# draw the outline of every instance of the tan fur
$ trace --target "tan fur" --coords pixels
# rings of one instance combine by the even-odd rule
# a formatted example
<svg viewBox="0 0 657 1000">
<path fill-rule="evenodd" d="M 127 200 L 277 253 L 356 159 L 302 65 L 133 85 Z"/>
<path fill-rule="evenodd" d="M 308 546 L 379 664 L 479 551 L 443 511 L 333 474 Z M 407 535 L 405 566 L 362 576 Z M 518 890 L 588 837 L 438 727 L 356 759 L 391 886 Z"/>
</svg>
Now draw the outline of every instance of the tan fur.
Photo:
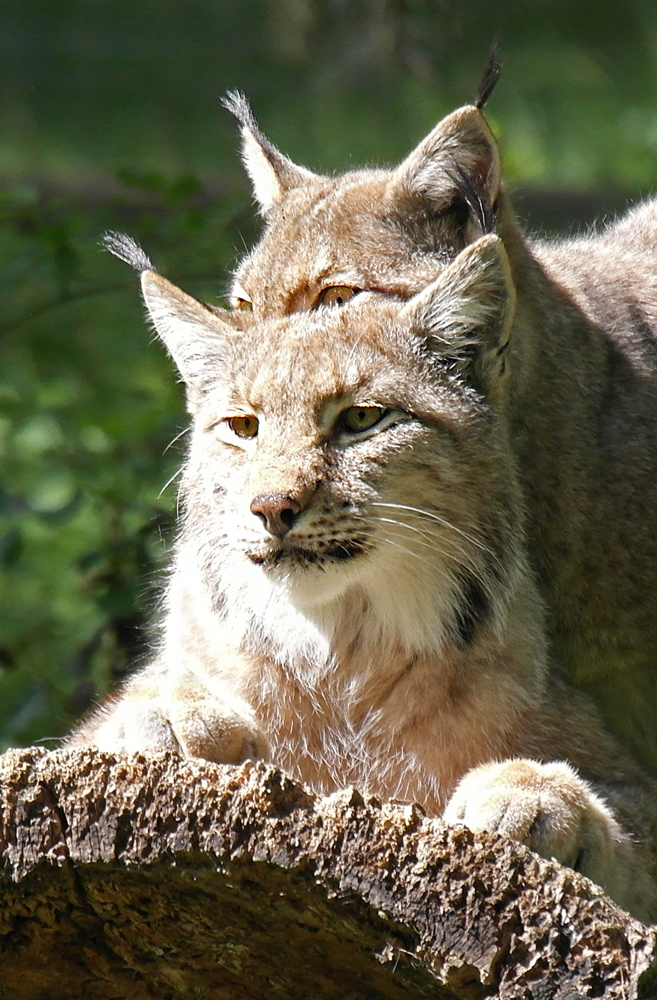
<svg viewBox="0 0 657 1000">
<path fill-rule="evenodd" d="M 465 249 L 431 284 L 407 301 L 376 293 L 357 295 L 345 305 L 266 320 L 212 310 L 146 269 L 142 284 L 150 315 L 185 379 L 194 425 L 181 493 L 185 511 L 168 592 L 160 654 L 123 692 L 79 729 L 69 743 L 132 750 L 169 747 L 222 762 L 264 756 L 321 792 L 331 792 L 353 782 L 374 796 L 420 801 L 430 813 L 505 833 L 596 878 L 618 901 L 643 918 L 657 918 L 652 842 L 657 822 L 656 789 L 603 727 L 590 700 L 562 684 L 551 665 L 544 610 L 526 554 L 524 494 L 509 436 L 513 366 L 508 366 L 515 297 L 508 259 L 499 238 L 486 236 Z M 354 409 L 377 416 L 372 426 L 355 432 L 344 421 Z M 238 436 L 233 422 L 246 417 L 260 422 L 254 437 Z M 285 531 L 274 518 L 279 500 L 286 515 Z"/>
</svg>

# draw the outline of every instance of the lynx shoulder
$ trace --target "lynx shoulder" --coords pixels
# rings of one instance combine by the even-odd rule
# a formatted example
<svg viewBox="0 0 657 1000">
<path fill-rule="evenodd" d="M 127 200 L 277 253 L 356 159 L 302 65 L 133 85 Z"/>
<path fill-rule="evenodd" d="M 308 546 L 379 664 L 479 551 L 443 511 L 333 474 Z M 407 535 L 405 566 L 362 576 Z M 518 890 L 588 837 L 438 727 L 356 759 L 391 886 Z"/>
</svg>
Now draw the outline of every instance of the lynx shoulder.
<svg viewBox="0 0 657 1000">
<path fill-rule="evenodd" d="M 656 788 L 604 728 L 588 698 L 562 686 L 552 669 L 542 601 L 526 556 L 524 497 L 509 439 L 509 353 L 516 301 L 508 258 L 498 237 L 486 236 L 465 249 L 428 286 L 406 301 L 373 291 L 356 295 L 343 306 L 260 320 L 251 313 L 223 312 L 196 301 L 153 272 L 146 257 L 114 237 L 113 249 L 141 270 L 148 312 L 185 380 L 193 425 L 182 489 L 183 513 L 158 657 L 70 738 L 70 745 L 93 744 L 105 749 L 146 750 L 167 747 L 225 763 L 258 756 L 269 759 L 318 791 L 330 792 L 352 783 L 378 797 L 419 801 L 433 815 L 506 834 L 591 876 L 622 904 L 644 919 L 657 917 L 653 843 L 657 823 Z"/>
<path fill-rule="evenodd" d="M 519 229 L 503 186 L 498 148 L 480 109 L 468 105 L 445 118 L 398 167 L 390 170 L 360 170 L 329 178 L 295 166 L 262 137 L 243 99 L 230 107 L 241 122 L 244 157 L 265 222 L 263 237 L 236 272 L 233 304 L 260 317 L 280 316 L 342 302 L 366 290 L 408 299 L 492 225 L 506 247 L 518 298 L 509 344 L 509 388 L 506 399 L 510 441 L 527 510 L 527 545 L 530 562 L 548 610 L 550 648 L 573 682 L 593 696 L 607 723 L 647 768 L 657 773 L 657 201 L 648 201 L 594 236 L 549 243 L 530 240 Z"/>
</svg>

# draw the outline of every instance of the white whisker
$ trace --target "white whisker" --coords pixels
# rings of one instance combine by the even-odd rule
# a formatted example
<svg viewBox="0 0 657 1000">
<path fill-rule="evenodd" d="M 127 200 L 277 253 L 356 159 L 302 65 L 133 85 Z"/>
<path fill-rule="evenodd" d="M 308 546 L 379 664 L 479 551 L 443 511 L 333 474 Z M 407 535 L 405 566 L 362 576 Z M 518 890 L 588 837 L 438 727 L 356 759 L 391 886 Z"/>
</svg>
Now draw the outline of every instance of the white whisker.
<svg viewBox="0 0 657 1000">
<path fill-rule="evenodd" d="M 403 521 L 378 516 L 374 516 L 372 520 L 388 523 L 416 532 L 428 541 L 416 543 L 433 551 L 456 564 L 466 566 L 481 582 L 485 582 L 483 576 L 481 568 L 477 564 L 471 554 L 459 548 L 455 551 L 451 551 L 436 543 L 445 540 L 443 534 L 433 535 Z"/>
<path fill-rule="evenodd" d="M 434 520 L 457 533 L 480 548 L 485 549 L 486 547 L 478 540 L 473 536 L 458 527 L 445 518 L 433 512 L 402 504 L 395 503 L 373 502 L 371 506 L 379 506 L 402 510 L 410 511 L 428 519 Z"/>
<path fill-rule="evenodd" d="M 168 488 L 183 472 L 183 466 L 177 470 L 163 486 L 158 494 L 158 499 L 160 499 L 164 493 Z"/>
<path fill-rule="evenodd" d="M 408 555 L 413 557 L 423 563 L 430 566 L 432 565 L 428 559 L 420 553 L 406 547 L 397 542 L 393 541 L 390 537 L 384 536 L 381 541 L 398 549 Z"/>
<path fill-rule="evenodd" d="M 163 454 L 166 454 L 171 447 L 175 444 L 186 434 L 192 429 L 191 425 L 186 427 L 178 433 L 166 447 Z"/>
<path fill-rule="evenodd" d="M 437 539 L 444 540 L 443 534 L 433 534 L 429 531 L 423 530 L 407 523 L 407 522 L 391 518 L 387 518 L 376 515 L 371 519 L 384 523 L 390 523 L 414 532 L 418 534 L 423 538 L 429 540 L 424 544 L 435 546 L 436 550 L 445 555 L 449 554 L 435 544 Z"/>
<path fill-rule="evenodd" d="M 371 506 L 378 506 L 407 511 L 414 513 L 420 517 L 435 521 L 458 534 L 484 552 L 488 555 L 490 555 L 497 561 L 496 556 L 489 547 L 472 535 L 453 524 L 447 519 L 433 512 L 403 504 L 374 501 Z"/>
</svg>

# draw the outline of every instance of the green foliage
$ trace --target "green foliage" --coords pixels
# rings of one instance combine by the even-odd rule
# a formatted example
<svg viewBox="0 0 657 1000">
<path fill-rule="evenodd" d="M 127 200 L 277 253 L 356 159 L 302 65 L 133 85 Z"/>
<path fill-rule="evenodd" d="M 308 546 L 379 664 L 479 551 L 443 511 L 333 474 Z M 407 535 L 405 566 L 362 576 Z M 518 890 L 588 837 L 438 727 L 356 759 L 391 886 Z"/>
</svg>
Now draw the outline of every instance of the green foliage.
<svg viewBox="0 0 657 1000">
<path fill-rule="evenodd" d="M 196 181 L 187 177 L 172 184 L 154 173 L 144 176 L 125 173 L 123 179 L 149 194 L 149 208 L 138 211 L 121 202 L 87 212 L 73 202 L 42 200 L 26 186 L 4 192 L 0 235 L 2 322 L 0 330 L 0 666 L 0 742 L 4 745 L 60 735 L 91 699 L 104 694 L 145 651 L 147 608 L 157 604 L 158 582 L 175 511 L 175 475 L 181 459 L 181 442 L 168 447 L 186 425 L 180 390 L 168 358 L 149 338 L 133 272 L 100 250 L 98 239 L 105 228 L 126 228 L 150 250 L 166 272 L 194 292 L 217 299 L 217 279 L 234 253 L 238 205 L 208 202 Z M 203 282 L 203 270 L 212 264 L 211 279 Z"/>
<path fill-rule="evenodd" d="M 121 167 L 175 178 L 190 173 L 206 181 L 220 173 L 238 177 L 232 124 L 218 106 L 221 92 L 238 86 L 247 92 L 267 132 L 296 158 L 319 170 L 341 168 L 348 162 L 396 160 L 446 112 L 472 99 L 492 39 L 499 38 L 506 66 L 489 110 L 504 133 L 508 172 L 518 182 L 590 188 L 599 184 L 634 190 L 653 182 L 657 165 L 657 131 L 653 122 L 657 71 L 657 6 L 653 0 L 496 0 L 214 0 L 93 0 L 3 0 L 0 10 L 0 118 L 3 124 L 0 176 L 35 176 L 68 185 L 74 176 L 89 186 Z"/>
</svg>

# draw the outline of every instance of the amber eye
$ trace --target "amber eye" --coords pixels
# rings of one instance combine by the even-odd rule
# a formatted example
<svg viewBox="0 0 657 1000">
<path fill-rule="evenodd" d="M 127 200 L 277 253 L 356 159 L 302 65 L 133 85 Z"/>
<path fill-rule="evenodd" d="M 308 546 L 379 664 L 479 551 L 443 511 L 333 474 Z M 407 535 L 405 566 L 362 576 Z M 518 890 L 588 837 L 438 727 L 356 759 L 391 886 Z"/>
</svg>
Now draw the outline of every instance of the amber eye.
<svg viewBox="0 0 657 1000">
<path fill-rule="evenodd" d="M 256 436 L 258 432 L 258 418 L 252 415 L 247 416 L 239 416 L 228 418 L 226 421 L 234 434 L 241 438 L 252 438 Z"/>
<path fill-rule="evenodd" d="M 351 432 L 356 433 L 365 431 L 376 425 L 382 418 L 386 411 L 383 407 L 375 406 L 367 406 L 359 407 L 355 406 L 347 409 L 341 414 L 340 422 L 345 429 Z"/>
<path fill-rule="evenodd" d="M 253 304 L 251 300 L 241 297 L 235 297 L 235 309 L 242 311 L 247 311 L 251 312 L 253 308 Z"/>
<path fill-rule="evenodd" d="M 332 286 L 322 290 L 319 295 L 316 301 L 316 306 L 322 305 L 333 306 L 341 306 L 350 299 L 357 293 L 358 289 L 347 286 Z"/>
</svg>

